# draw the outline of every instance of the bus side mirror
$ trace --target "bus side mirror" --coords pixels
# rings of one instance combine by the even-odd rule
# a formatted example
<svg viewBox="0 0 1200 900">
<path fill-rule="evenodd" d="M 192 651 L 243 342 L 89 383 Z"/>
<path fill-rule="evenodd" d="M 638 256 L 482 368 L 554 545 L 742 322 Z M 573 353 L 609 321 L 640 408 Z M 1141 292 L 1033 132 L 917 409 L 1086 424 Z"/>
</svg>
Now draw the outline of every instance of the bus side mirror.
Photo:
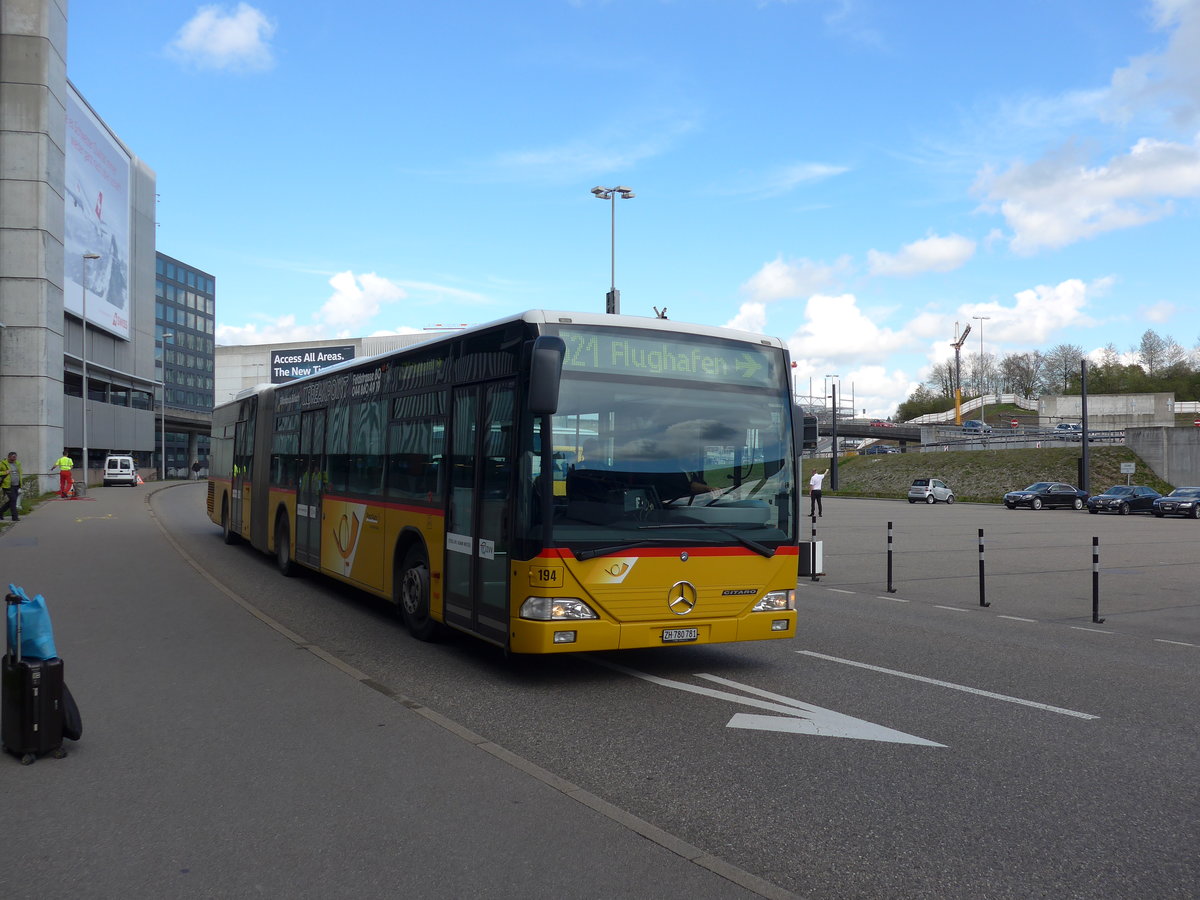
<svg viewBox="0 0 1200 900">
<path fill-rule="evenodd" d="M 556 414 L 558 406 L 562 367 L 565 355 L 565 342 L 557 336 L 542 335 L 535 340 L 532 350 L 528 402 L 530 412 L 535 416 Z"/>
</svg>

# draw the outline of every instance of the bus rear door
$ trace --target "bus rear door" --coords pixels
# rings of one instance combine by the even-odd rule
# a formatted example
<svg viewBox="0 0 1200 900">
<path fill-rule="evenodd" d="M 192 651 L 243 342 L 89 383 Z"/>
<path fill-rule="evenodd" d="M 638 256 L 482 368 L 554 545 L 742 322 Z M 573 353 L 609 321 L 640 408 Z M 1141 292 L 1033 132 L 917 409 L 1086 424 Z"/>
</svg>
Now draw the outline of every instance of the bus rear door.
<svg viewBox="0 0 1200 900">
<path fill-rule="evenodd" d="M 302 413 L 300 451 L 301 470 L 298 482 L 296 516 L 297 525 L 296 558 L 306 564 L 319 567 L 322 514 L 322 500 L 327 477 L 325 454 L 326 420 L 326 411 L 322 409 Z"/>
<path fill-rule="evenodd" d="M 509 548 L 508 515 L 514 445 L 514 387 L 512 381 L 455 389 L 453 397 L 450 500 L 446 526 L 446 583 L 445 620 L 487 638 L 507 645 L 509 620 Z"/>
</svg>

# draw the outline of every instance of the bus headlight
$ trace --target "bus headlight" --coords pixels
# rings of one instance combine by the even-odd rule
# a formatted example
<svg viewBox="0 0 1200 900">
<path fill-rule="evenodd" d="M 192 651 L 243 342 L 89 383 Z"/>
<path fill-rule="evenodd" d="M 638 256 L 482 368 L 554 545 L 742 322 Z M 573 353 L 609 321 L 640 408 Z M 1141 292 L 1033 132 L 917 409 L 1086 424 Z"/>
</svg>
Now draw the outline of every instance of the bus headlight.
<svg viewBox="0 0 1200 900">
<path fill-rule="evenodd" d="M 772 591 L 765 594 L 754 606 L 752 611 L 772 611 L 795 610 L 795 589 L 788 590 Z"/>
<path fill-rule="evenodd" d="M 521 618 L 545 621 L 592 619 L 599 619 L 598 615 L 583 601 L 571 598 L 530 597 L 523 602 L 519 612 Z"/>
</svg>

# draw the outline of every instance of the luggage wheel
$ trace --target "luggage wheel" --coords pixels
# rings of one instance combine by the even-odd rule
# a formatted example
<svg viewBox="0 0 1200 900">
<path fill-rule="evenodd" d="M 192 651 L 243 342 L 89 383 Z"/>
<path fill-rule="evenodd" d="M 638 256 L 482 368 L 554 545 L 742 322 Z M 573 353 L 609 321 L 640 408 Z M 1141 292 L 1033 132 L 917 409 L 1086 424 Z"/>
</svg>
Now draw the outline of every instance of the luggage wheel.
<svg viewBox="0 0 1200 900">
<path fill-rule="evenodd" d="M 20 762 L 24 766 L 28 766 L 35 762 L 37 758 L 36 754 L 30 753 L 22 755 Z"/>
</svg>

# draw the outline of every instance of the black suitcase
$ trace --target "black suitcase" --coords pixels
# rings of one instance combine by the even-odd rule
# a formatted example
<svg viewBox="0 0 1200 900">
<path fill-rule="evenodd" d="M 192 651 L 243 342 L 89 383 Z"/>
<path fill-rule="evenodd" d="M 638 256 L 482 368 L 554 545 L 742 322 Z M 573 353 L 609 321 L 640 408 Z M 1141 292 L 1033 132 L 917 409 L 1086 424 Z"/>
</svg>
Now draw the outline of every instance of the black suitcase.
<svg viewBox="0 0 1200 900">
<path fill-rule="evenodd" d="M 21 659 L 21 630 L 18 606 L 16 621 L 16 644 L 7 648 L 0 673 L 0 736 L 5 750 L 20 757 L 22 764 L 29 765 L 43 754 L 51 754 L 57 759 L 67 755 L 63 745 L 64 706 L 63 702 L 64 676 L 63 660 L 57 657 L 47 660 Z M 5 598 L 10 604 L 18 599 L 10 594 Z"/>
</svg>

